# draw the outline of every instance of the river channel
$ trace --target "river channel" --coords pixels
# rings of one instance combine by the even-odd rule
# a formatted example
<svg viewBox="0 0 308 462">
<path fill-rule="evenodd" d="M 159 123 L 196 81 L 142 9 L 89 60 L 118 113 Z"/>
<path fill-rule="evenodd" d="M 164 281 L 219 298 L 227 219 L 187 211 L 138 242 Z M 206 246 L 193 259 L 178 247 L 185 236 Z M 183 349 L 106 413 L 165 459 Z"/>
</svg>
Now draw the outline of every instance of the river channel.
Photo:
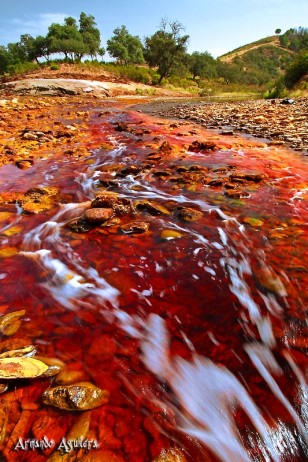
<svg viewBox="0 0 308 462">
<path fill-rule="evenodd" d="M 8 163 L 0 168 L 0 248 L 1 316 L 20 309 L 26 311 L 18 331 L 9 336 L 1 334 L 0 352 L 33 344 L 39 357 L 59 358 L 78 378 L 78 382 L 90 382 L 109 393 L 108 403 L 84 412 L 62 410 L 42 402 L 42 393 L 55 386 L 56 377 L 7 381 L 8 389 L 0 395 L 2 407 L 0 435 L 2 460 L 12 462 L 75 461 L 126 462 L 217 462 L 300 462 L 308 459 L 307 319 L 308 255 L 307 227 L 308 159 L 287 148 L 270 146 L 263 140 L 232 135 L 223 137 L 185 121 L 161 119 L 129 108 L 128 103 L 86 104 L 72 101 L 65 113 L 60 103 L 45 120 L 32 113 L 32 125 L 43 131 L 56 130 L 56 120 L 72 132 L 81 131 L 82 155 L 78 155 L 78 146 L 68 150 L 68 136 L 54 148 L 46 144 L 39 159 L 25 169 Z M 58 448 L 62 440 L 69 437 L 95 442 L 95 447 L 75 448 L 69 452 Z M 55 442 L 50 448 L 16 448 L 16 443 L 30 439 L 41 441 L 44 437 Z M 85 213 L 91 209 L 112 208 L 112 215 L 99 223 Z M 71 428 L 81 422 L 73 437 Z"/>
</svg>

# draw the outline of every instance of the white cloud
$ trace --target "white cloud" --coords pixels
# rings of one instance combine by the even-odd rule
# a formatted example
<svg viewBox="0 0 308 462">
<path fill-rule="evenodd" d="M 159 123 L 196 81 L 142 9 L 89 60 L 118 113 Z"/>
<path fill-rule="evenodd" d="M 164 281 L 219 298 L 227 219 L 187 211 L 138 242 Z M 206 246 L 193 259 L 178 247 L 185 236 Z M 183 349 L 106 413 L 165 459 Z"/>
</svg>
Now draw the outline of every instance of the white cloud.
<svg viewBox="0 0 308 462">
<path fill-rule="evenodd" d="M 64 13 L 43 13 L 41 14 L 28 14 L 21 17 L 11 19 L 6 21 L 2 19 L 0 22 L 1 26 L 0 39 L 0 44 L 5 45 L 10 42 L 15 42 L 19 40 L 21 34 L 29 34 L 33 36 L 42 35 L 46 35 L 49 26 L 53 23 L 58 23 L 62 24 L 64 22 L 64 18 L 71 15 Z"/>
</svg>

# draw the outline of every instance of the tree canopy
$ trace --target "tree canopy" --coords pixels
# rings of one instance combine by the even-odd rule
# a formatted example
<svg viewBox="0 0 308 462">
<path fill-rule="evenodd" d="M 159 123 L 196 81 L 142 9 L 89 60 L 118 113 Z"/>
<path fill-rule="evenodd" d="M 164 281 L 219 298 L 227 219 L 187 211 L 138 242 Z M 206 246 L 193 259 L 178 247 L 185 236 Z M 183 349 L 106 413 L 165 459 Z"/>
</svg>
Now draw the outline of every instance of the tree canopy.
<svg viewBox="0 0 308 462">
<path fill-rule="evenodd" d="M 113 32 L 114 35 L 107 41 L 107 50 L 110 56 L 125 64 L 125 65 L 132 64 L 140 64 L 144 63 L 143 50 L 143 46 L 141 41 L 139 37 L 131 35 L 123 24 L 121 27 L 115 29 Z"/>
<path fill-rule="evenodd" d="M 185 28 L 177 21 L 169 21 L 164 18 L 161 22 L 160 29 L 151 36 L 145 39 L 145 47 L 144 54 L 146 62 L 151 66 L 158 68 L 158 72 L 160 76 L 158 83 L 160 83 L 166 77 L 170 76 L 176 67 L 176 65 L 185 59 L 186 52 L 189 36 L 187 35 L 180 35 Z"/>
<path fill-rule="evenodd" d="M 194 81 L 197 77 L 211 79 L 217 76 L 216 63 L 214 58 L 207 52 L 199 52 L 197 51 L 192 53 L 189 57 L 189 70 L 193 76 Z"/>
</svg>

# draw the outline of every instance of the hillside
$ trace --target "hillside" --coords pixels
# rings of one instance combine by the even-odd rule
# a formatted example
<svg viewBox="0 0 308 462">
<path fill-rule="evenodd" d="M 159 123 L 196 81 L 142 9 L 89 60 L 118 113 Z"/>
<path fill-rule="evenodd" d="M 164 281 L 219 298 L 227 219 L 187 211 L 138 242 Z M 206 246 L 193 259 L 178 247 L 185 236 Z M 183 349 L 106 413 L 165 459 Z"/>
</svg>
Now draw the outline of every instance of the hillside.
<svg viewBox="0 0 308 462">
<path fill-rule="evenodd" d="M 283 50 L 292 56 L 295 52 L 286 47 L 282 46 L 280 42 L 279 37 L 275 35 L 275 36 L 266 37 L 254 42 L 244 45 L 233 50 L 219 57 L 220 60 L 226 63 L 233 63 L 234 59 L 240 57 L 249 52 L 265 47 L 271 46 L 275 48 L 281 49 Z"/>
<path fill-rule="evenodd" d="M 231 82 L 236 80 L 240 82 L 249 84 L 266 85 L 274 83 L 278 79 L 282 77 L 293 63 L 308 50 L 308 31 L 304 28 L 290 29 L 283 34 L 267 37 L 240 47 L 229 52 L 218 58 L 221 67 L 225 72 Z M 299 77 L 304 74 L 300 73 Z"/>
</svg>

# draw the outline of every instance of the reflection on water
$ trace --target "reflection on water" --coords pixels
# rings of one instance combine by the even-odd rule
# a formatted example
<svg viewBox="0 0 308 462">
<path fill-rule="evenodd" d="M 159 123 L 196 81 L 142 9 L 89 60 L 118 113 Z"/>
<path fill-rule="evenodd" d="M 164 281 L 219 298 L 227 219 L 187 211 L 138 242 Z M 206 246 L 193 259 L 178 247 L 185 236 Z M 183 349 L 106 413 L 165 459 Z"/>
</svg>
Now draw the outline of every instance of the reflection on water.
<svg viewBox="0 0 308 462">
<path fill-rule="evenodd" d="M 9 178 L 5 169 L 0 171 L 2 185 L 10 191 L 22 191 L 21 186 L 59 186 L 65 202 L 37 215 L 22 214 L 18 204 L 3 205 L 0 212 L 3 247 L 0 262 L 1 291 L 0 304 L 5 312 L 25 308 L 28 316 L 14 338 L 39 346 L 39 354 L 62 359 L 72 371 L 82 371 L 86 379 L 110 391 L 110 403 L 90 412 L 88 436 L 99 441 L 100 447 L 93 460 L 152 461 L 170 447 L 180 451 L 173 458 L 158 460 L 201 461 L 301 461 L 307 457 L 307 387 L 305 379 L 307 330 L 305 314 L 307 274 L 304 264 L 307 253 L 307 162 L 291 152 L 258 146 L 223 146 L 210 152 L 188 151 L 187 146 L 198 138 L 209 136 L 200 130 L 191 135 L 189 125 L 182 125 L 173 130 L 147 115 L 114 113 L 100 117 L 94 112 L 90 124 L 92 140 L 111 143 L 110 149 L 96 148 L 88 160 L 65 161 L 57 153 L 32 169 Z M 67 434 L 77 418 L 75 414 L 44 406 L 40 400 L 42 391 L 53 384 L 51 378 L 19 384 L 2 395 L 10 427 L 3 452 L 5 460 L 20 461 L 20 454 L 10 450 L 17 436 L 37 437 L 40 425 L 45 435 L 58 441 Z M 107 189 L 120 194 L 131 206 L 110 226 L 97 226 L 80 233 L 70 225 L 88 210 L 96 194 Z M 121 226 L 136 220 L 148 222 L 150 231 L 138 234 L 121 233 Z M 246 196 L 225 195 L 222 185 L 232 183 L 232 177 L 238 180 L 237 188 L 245 186 Z M 23 460 L 48 460 L 49 454 L 40 451 L 22 454 Z M 185 209 L 202 212 L 197 219 L 183 219 Z M 245 180 L 239 176 L 244 173 L 252 175 L 264 174 L 262 181 Z M 174 149 L 162 155 L 158 148 L 166 139 Z M 114 131 L 115 121 L 128 124 L 123 130 Z M 123 171 L 124 166 L 133 166 L 131 173 Z M 79 460 L 91 460 L 93 452 Z M 11 232 L 16 225 L 21 226 L 17 233 Z M 152 208 L 141 201 L 152 201 Z"/>
</svg>

